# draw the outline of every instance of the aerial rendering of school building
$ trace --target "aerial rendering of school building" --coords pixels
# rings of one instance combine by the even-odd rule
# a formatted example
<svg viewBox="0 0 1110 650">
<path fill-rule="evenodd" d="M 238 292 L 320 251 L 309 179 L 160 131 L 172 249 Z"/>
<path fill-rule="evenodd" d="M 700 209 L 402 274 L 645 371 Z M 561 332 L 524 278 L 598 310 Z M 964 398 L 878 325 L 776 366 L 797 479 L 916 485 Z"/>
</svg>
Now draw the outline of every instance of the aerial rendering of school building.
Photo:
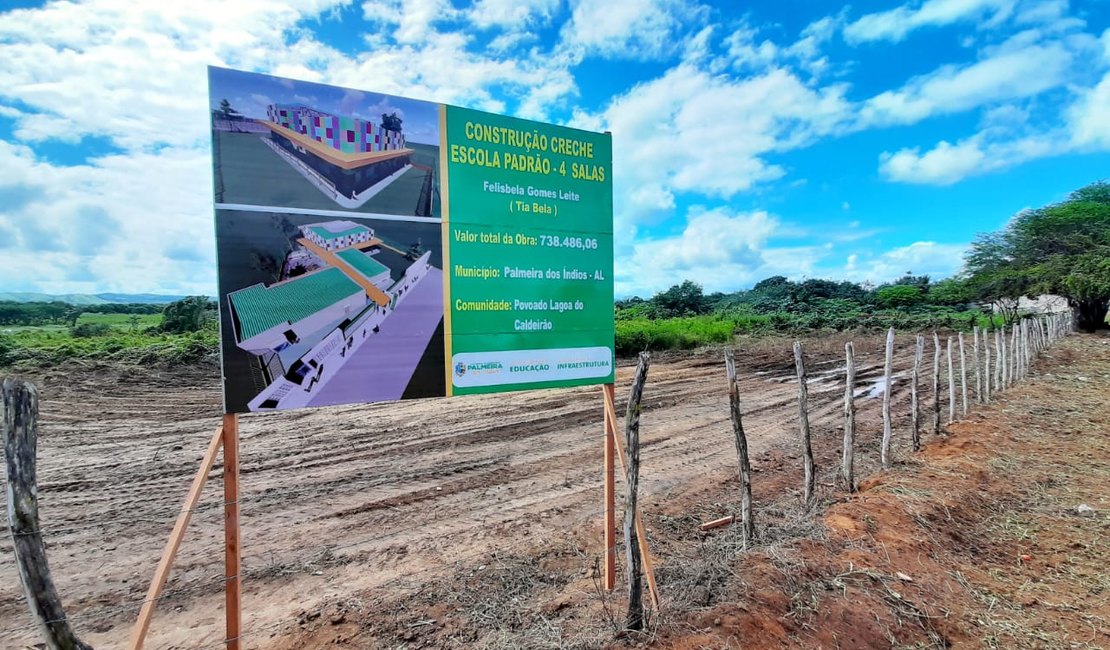
<svg viewBox="0 0 1110 650">
<path fill-rule="evenodd" d="M 277 104 L 267 107 L 267 120 L 260 122 L 271 131 L 267 142 L 273 150 L 284 158 L 319 188 L 334 198 L 356 200 L 366 192 L 372 193 L 394 180 L 411 167 L 412 149 L 406 147 L 404 134 L 356 117 L 337 116 L 304 106 Z"/>
<path fill-rule="evenodd" d="M 338 220 L 301 226 L 298 247 L 288 257 L 310 271 L 267 285 L 259 283 L 227 294 L 236 346 L 258 357 L 266 386 L 247 405 L 253 411 L 306 406 L 367 340 L 371 339 L 404 299 L 429 272 L 431 251 L 419 256 L 394 280 L 390 268 L 374 259 L 382 244 L 372 228 L 349 221 Z"/>
</svg>

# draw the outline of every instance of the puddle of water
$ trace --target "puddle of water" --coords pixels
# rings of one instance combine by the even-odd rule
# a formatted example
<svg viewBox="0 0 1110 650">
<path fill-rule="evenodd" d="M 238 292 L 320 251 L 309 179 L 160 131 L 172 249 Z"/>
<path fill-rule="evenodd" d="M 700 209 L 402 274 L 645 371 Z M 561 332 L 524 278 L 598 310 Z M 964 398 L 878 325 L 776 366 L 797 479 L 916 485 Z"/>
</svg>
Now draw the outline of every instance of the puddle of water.
<svg viewBox="0 0 1110 650">
<path fill-rule="evenodd" d="M 876 398 L 880 397 L 884 394 L 886 385 L 885 377 L 881 377 L 876 380 L 867 391 L 867 398 Z M 892 378 L 891 386 L 893 391 L 896 380 Z"/>
</svg>

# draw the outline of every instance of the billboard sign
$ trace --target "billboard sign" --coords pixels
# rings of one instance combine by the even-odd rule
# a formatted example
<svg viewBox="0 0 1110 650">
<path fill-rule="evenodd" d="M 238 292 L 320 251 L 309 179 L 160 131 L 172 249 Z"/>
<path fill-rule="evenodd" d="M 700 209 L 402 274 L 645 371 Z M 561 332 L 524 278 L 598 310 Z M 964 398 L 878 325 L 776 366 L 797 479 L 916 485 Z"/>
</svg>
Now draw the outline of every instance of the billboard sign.
<svg viewBox="0 0 1110 650">
<path fill-rule="evenodd" d="M 209 82 L 225 410 L 239 412 L 604 383 L 614 380 L 612 181 L 611 136 L 428 102 L 220 68 L 209 68 Z"/>
</svg>

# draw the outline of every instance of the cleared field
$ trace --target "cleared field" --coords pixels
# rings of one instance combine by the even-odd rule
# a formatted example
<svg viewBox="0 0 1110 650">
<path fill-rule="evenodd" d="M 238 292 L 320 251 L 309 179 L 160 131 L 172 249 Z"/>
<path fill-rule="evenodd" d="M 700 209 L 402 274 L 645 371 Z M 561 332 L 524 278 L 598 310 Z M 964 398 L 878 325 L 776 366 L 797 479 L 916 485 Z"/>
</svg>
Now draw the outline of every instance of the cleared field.
<svg viewBox="0 0 1110 650">
<path fill-rule="evenodd" d="M 601 398 L 595 387 L 311 410 L 241 418 L 244 644 L 252 648 L 419 646 L 472 647 L 507 638 L 538 648 L 562 644 L 594 648 L 582 635 L 606 630 L 605 600 L 592 593 L 593 574 L 601 549 Z M 41 507 L 53 574 L 78 632 L 97 648 L 122 648 L 193 472 L 219 420 L 218 370 L 194 367 L 183 373 L 146 375 L 56 371 L 39 377 L 43 398 L 40 450 Z M 736 463 L 719 352 L 658 358 L 650 371 L 642 420 L 642 508 L 660 563 L 660 587 L 673 597 L 691 589 L 690 578 L 668 561 L 701 544 L 695 524 L 734 508 Z M 741 396 L 755 473 L 757 506 L 792 504 L 802 477 L 796 451 L 797 387 L 787 340 L 754 341 L 740 356 Z M 222 494 L 217 467 L 196 513 L 152 626 L 147 648 L 222 647 Z M 823 339 L 809 343 L 810 408 L 822 495 L 836 498 L 832 483 L 842 417 L 842 340 Z M 861 473 L 866 474 L 876 462 L 881 398 L 867 396 L 882 372 L 882 340 L 857 340 Z M 0 543 L 0 647 L 18 647 L 38 641 L 22 599 L 8 541 Z M 905 457 L 908 452 L 910 337 L 899 337 L 894 389 L 895 455 Z M 618 373 L 618 413 L 632 370 L 626 365 Z"/>
</svg>

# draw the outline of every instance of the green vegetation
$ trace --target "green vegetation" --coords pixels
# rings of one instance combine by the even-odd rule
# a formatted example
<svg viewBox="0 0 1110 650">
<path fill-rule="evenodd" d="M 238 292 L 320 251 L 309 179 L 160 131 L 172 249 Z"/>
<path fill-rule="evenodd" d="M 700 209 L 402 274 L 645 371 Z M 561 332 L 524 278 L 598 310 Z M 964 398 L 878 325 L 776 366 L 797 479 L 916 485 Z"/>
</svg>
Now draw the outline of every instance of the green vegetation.
<svg viewBox="0 0 1110 650">
<path fill-rule="evenodd" d="M 205 297 L 193 296 L 168 305 L 118 306 L 123 310 L 115 313 L 100 308 L 95 312 L 83 311 L 86 307 L 74 308 L 63 303 L 22 303 L 20 309 L 0 311 L 0 315 L 7 313 L 8 323 L 0 322 L 0 367 L 15 366 L 49 367 L 59 365 L 75 359 L 89 361 L 113 361 L 147 365 L 187 363 L 215 356 L 219 345 L 215 305 Z"/>
<path fill-rule="evenodd" d="M 966 261 L 966 284 L 970 294 L 977 299 L 995 304 L 1009 314 L 1014 313 L 1019 297 L 1052 294 L 1064 297 L 1075 312 L 1078 326 L 1088 331 L 1110 327 L 1106 319 L 1110 298 L 1110 184 L 1099 182 L 1073 192 L 1067 201 L 1020 213 L 1002 231 L 981 235 L 973 244 Z"/>
<path fill-rule="evenodd" d="M 795 282 L 781 276 L 766 278 L 747 291 L 704 295 L 701 286 L 687 280 L 647 300 L 638 297 L 617 301 L 615 308 L 617 352 L 624 355 L 645 349 L 681 349 L 728 341 L 733 334 L 773 331 L 791 333 L 895 328 L 912 331 L 943 329 L 970 330 L 973 326 L 996 327 L 1017 317 L 1018 298 L 1051 294 L 1064 297 L 1076 315 L 1078 326 L 1086 330 L 1110 327 L 1110 184 L 1099 182 L 1076 191 L 1064 202 L 1020 213 L 1002 231 L 978 236 L 965 260 L 965 270 L 956 277 L 934 282 L 927 276 L 915 276 L 910 272 L 893 282 L 877 287 L 820 279 Z"/>
<path fill-rule="evenodd" d="M 641 350 L 688 349 L 703 345 L 728 342 L 735 334 L 792 333 L 853 330 L 872 331 L 894 327 L 901 330 L 951 329 L 968 331 L 974 326 L 987 327 L 1001 325 L 1002 318 L 964 300 L 960 281 L 950 280 L 932 283 L 928 277 L 908 274 L 896 282 L 871 289 L 853 283 L 814 279 L 796 283 L 778 275 L 759 282 L 751 290 L 705 295 L 697 283 L 686 281 L 646 300 L 637 297 L 616 302 L 616 353 L 631 354 Z"/>
</svg>

